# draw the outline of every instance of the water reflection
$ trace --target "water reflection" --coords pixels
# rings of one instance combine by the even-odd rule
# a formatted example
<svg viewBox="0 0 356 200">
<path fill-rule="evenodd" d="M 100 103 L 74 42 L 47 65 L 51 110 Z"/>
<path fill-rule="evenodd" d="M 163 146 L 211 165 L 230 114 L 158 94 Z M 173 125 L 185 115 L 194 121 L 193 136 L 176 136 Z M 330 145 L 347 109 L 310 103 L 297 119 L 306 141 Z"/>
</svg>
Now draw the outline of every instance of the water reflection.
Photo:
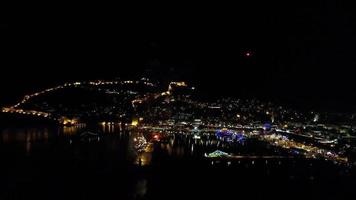
<svg viewBox="0 0 356 200">
<path fill-rule="evenodd" d="M 147 180 L 145 179 L 141 179 L 143 180 L 138 180 L 135 186 L 134 194 L 133 195 L 134 199 L 140 199 L 144 198 L 147 192 Z"/>
<path fill-rule="evenodd" d="M 45 127 L 37 127 L 35 128 L 11 128 L 5 129 L 1 131 L 1 138 L 2 138 L 1 142 L 7 144 L 5 143 L 20 142 L 26 142 L 47 141 L 49 137 L 49 129 Z"/>
<path fill-rule="evenodd" d="M 152 159 L 152 153 L 154 149 L 153 143 L 147 140 L 147 136 L 146 138 L 143 133 L 134 131 L 129 135 L 131 135 L 133 146 L 135 153 L 135 155 L 137 155 L 135 163 L 136 164 L 140 166 L 145 166 L 150 164 Z"/>
<path fill-rule="evenodd" d="M 151 164 L 152 158 L 152 150 L 149 152 L 145 152 L 138 154 L 137 158 L 135 163 L 140 166 L 146 166 Z M 153 149 L 152 146 L 151 148 Z"/>
<path fill-rule="evenodd" d="M 37 127 L 33 128 L 9 128 L 1 130 L 1 143 L 10 145 L 13 144 L 20 144 L 26 152 L 27 154 L 31 152 L 32 146 L 35 143 L 44 143 L 44 144 L 48 143 L 49 137 L 51 130 L 50 131 L 48 127 Z"/>
<path fill-rule="evenodd" d="M 63 130 L 63 134 L 69 136 L 74 135 L 78 133 L 78 131 L 82 129 L 82 127 L 78 126 L 64 126 L 62 132 Z"/>
<path fill-rule="evenodd" d="M 245 144 L 231 143 L 217 140 L 213 135 L 203 135 L 198 139 L 189 133 L 180 133 L 172 132 L 162 133 L 158 139 L 151 136 L 157 132 L 134 130 L 123 130 L 117 125 L 97 124 L 92 126 L 82 127 L 78 126 L 66 127 L 45 127 L 4 129 L 0 130 L 0 155 L 5 159 L 2 165 L 7 170 L 12 169 L 12 165 L 16 166 L 13 171 L 11 176 L 15 176 L 20 171 L 26 171 L 18 176 L 21 177 L 27 175 L 29 180 L 39 185 L 43 182 L 47 185 L 69 183 L 73 188 L 82 187 L 78 190 L 71 190 L 79 193 L 83 191 L 90 193 L 92 188 L 98 188 L 101 197 L 102 193 L 108 192 L 109 181 L 122 180 L 123 187 L 129 185 L 129 196 L 138 199 L 150 198 L 166 190 L 182 191 L 177 179 L 184 181 L 190 188 L 194 188 L 202 184 L 208 188 L 216 183 L 220 183 L 222 179 L 217 177 L 231 177 L 234 181 L 242 179 L 241 183 L 260 176 L 267 177 L 282 176 L 286 174 L 293 179 L 309 176 L 313 179 L 317 179 L 318 173 L 318 163 L 307 165 L 303 162 L 291 162 L 290 160 L 264 159 L 209 160 L 202 155 L 218 150 L 237 155 L 276 155 L 276 149 L 266 147 L 264 144 L 251 140 L 246 140 Z M 93 132 L 101 135 L 100 141 L 90 143 L 80 141 L 69 143 L 70 139 L 82 134 L 84 132 Z M 37 176 L 42 174 L 43 178 L 37 181 L 32 175 L 37 169 Z M 18 154 L 26 155 L 23 160 Z M 32 156 L 36 159 L 28 159 L 27 155 Z M 10 156 L 6 158 L 7 152 L 12 152 Z M 57 175 L 52 180 L 47 177 Z M 199 178 L 204 181 L 193 181 Z M 332 174 L 325 170 L 324 174 Z M 114 185 L 115 189 L 121 188 Z M 20 147 L 21 151 L 15 151 Z M 283 151 L 277 154 L 283 155 Z M 211 178 L 211 182 L 206 177 Z M 28 169 L 29 173 L 24 169 Z"/>
<path fill-rule="evenodd" d="M 108 133 L 112 134 L 113 133 L 117 133 L 121 131 L 122 129 L 122 124 L 120 121 L 119 123 L 113 122 L 101 122 L 100 125 L 101 127 L 101 131 L 104 133 Z"/>
<path fill-rule="evenodd" d="M 122 130 L 119 123 L 102 123 L 90 126 L 91 127 L 81 126 L 47 127 L 11 128 L 2 129 L 0 137 L 2 144 L 10 144 L 15 143 L 19 144 L 28 155 L 36 144 L 38 147 L 48 144 L 52 144 L 57 141 L 64 141 L 64 144 L 73 146 L 73 149 L 83 150 L 84 143 L 80 136 L 85 133 L 89 133 L 94 136 L 100 138 L 94 141 L 100 144 L 93 144 L 88 151 L 102 151 L 105 153 L 114 153 L 118 155 L 118 160 L 125 160 L 129 159 L 132 164 L 143 166 L 151 165 L 156 162 L 161 163 L 162 159 L 167 160 L 178 158 L 189 159 L 202 159 L 206 153 L 210 153 L 219 150 L 232 154 L 238 158 L 246 156 L 268 156 L 275 155 L 283 157 L 288 153 L 267 146 L 263 143 L 250 139 L 243 143 L 231 143 L 219 140 L 211 134 L 207 133 L 201 134 L 199 138 L 189 133 L 178 133 L 171 131 L 157 133 L 153 131 L 145 131 L 134 129 L 126 130 Z M 277 161 L 277 165 L 281 165 L 281 161 Z M 255 165 L 253 160 L 249 165 Z M 268 161 L 263 161 L 266 166 Z"/>
</svg>

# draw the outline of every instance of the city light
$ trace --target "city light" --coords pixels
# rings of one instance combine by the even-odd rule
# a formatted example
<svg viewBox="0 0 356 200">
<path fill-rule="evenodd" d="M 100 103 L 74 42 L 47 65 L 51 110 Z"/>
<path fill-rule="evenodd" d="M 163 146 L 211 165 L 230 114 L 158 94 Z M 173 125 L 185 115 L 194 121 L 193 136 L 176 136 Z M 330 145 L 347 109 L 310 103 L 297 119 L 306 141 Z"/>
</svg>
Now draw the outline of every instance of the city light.
<svg viewBox="0 0 356 200">
<path fill-rule="evenodd" d="M 229 98 L 210 103 L 193 100 L 187 95 L 177 95 L 175 88 L 180 87 L 189 87 L 185 81 L 169 83 L 168 90 L 147 94 L 141 94 L 130 89 L 120 92 L 113 91 L 110 95 L 128 95 L 123 99 L 128 99 L 131 106 L 123 109 L 128 110 L 132 107 L 139 117 L 129 117 L 124 110 L 120 112 L 112 112 L 116 105 L 104 112 L 119 117 L 115 120 L 131 119 L 131 123 L 127 124 L 136 129 L 152 130 L 161 132 L 152 135 L 152 141 L 162 141 L 161 131 L 168 131 L 175 130 L 181 132 L 188 132 L 192 134 L 192 140 L 204 142 L 205 134 L 211 132 L 221 142 L 243 145 L 245 141 L 252 137 L 270 144 L 279 148 L 290 150 L 290 154 L 316 159 L 321 158 L 338 163 L 348 163 L 349 159 L 345 154 L 345 148 L 337 149 L 339 140 L 350 136 L 351 130 L 345 125 L 339 126 L 323 123 L 320 114 L 314 114 L 308 119 L 301 113 L 294 110 L 287 110 L 279 106 L 249 101 L 243 102 Z M 82 116 L 68 117 L 61 112 L 48 108 L 36 110 L 27 109 L 26 105 L 31 103 L 34 98 L 63 89 L 75 87 L 96 89 L 101 91 L 109 85 L 132 85 L 139 84 L 151 87 L 156 85 L 147 80 L 141 81 L 132 80 L 120 81 L 113 81 L 98 80 L 94 81 L 66 83 L 31 94 L 25 95 L 22 100 L 11 106 L 1 108 L 2 113 L 25 115 L 32 118 L 43 118 L 54 121 L 64 126 L 77 126 Z M 313 141 L 311 143 L 296 141 L 292 137 L 301 137 Z M 172 102 L 176 102 L 181 106 L 174 109 L 180 112 L 175 113 L 171 111 Z M 112 126 L 115 122 L 99 121 L 102 126 Z M 150 111 L 146 112 L 141 109 L 149 105 Z M 97 113 L 101 109 L 95 108 L 93 113 Z M 210 112 L 220 113 L 214 117 Z M 201 115 L 191 115 L 192 111 Z M 349 135 L 340 137 L 339 134 Z M 261 123 L 265 120 L 269 123 Z M 296 123 L 295 119 L 301 120 Z"/>
</svg>

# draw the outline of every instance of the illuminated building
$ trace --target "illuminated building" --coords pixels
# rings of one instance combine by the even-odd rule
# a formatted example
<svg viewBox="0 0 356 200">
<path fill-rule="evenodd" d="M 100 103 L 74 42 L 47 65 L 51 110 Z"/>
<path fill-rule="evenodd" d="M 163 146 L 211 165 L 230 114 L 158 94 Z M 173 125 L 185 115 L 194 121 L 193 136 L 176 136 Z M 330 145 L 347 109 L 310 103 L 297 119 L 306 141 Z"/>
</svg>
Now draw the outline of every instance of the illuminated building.
<svg viewBox="0 0 356 200">
<path fill-rule="evenodd" d="M 231 156 L 227 153 L 219 150 L 217 150 L 213 152 L 208 154 L 205 154 L 205 157 L 212 158 L 226 157 L 230 157 Z"/>
<path fill-rule="evenodd" d="M 241 133 L 237 133 L 231 130 L 229 130 L 225 128 L 224 129 L 218 130 L 216 133 L 217 138 L 225 141 L 231 141 L 242 142 L 244 139 L 244 135 Z"/>
<path fill-rule="evenodd" d="M 216 136 L 219 138 L 229 137 L 233 137 L 231 136 L 235 133 L 234 132 L 225 128 L 224 128 L 220 130 L 219 129 L 216 133 Z"/>
<path fill-rule="evenodd" d="M 61 121 L 63 125 L 68 126 L 70 126 L 78 124 L 78 119 L 73 118 L 71 119 L 70 119 L 66 117 L 62 117 Z"/>
</svg>

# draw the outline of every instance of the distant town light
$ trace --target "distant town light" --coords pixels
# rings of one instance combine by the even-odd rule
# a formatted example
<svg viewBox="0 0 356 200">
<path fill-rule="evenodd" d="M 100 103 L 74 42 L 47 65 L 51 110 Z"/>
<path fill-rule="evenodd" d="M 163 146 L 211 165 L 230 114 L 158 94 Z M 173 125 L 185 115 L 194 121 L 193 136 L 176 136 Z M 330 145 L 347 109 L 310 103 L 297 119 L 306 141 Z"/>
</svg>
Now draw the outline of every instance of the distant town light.
<svg viewBox="0 0 356 200">
<path fill-rule="evenodd" d="M 244 56 L 245 54 L 245 57 L 251 57 L 252 55 L 252 53 L 250 52 L 245 52 Z"/>
</svg>

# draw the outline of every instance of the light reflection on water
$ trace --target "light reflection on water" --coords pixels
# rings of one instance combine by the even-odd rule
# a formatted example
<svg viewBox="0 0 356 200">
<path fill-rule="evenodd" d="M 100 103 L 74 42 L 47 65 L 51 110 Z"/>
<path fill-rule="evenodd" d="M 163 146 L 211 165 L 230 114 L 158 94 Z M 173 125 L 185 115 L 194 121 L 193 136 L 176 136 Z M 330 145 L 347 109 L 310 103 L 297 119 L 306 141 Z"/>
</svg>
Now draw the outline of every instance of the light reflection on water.
<svg viewBox="0 0 356 200">
<path fill-rule="evenodd" d="M 151 143 L 146 151 L 138 154 L 137 157 L 135 164 L 139 165 L 140 166 L 146 166 L 151 164 L 152 156 L 152 154 L 153 148 Z"/>
<path fill-rule="evenodd" d="M 135 137 L 150 135 L 149 131 L 144 133 L 136 130 L 127 130 L 123 131 L 117 124 L 86 127 L 81 126 L 63 127 L 43 127 L 0 129 L 0 149 L 3 150 L 9 146 L 15 148 L 22 147 L 21 154 L 32 155 L 50 150 L 44 157 L 38 156 L 36 162 L 41 159 L 47 161 L 48 158 L 54 158 L 58 162 L 51 166 L 59 165 L 55 170 L 60 171 L 70 166 L 72 167 L 66 172 L 72 175 L 66 178 L 76 177 L 71 180 L 77 180 L 77 174 L 84 171 L 83 175 L 78 178 L 88 177 L 88 179 L 84 179 L 78 182 L 84 185 L 93 175 L 94 179 L 102 181 L 101 177 L 105 175 L 106 179 L 110 179 L 116 172 L 115 181 L 123 176 L 135 175 L 136 171 L 130 174 L 121 167 L 123 165 L 127 166 L 127 160 L 130 167 L 144 171 L 148 169 L 152 169 L 149 173 L 138 175 L 132 183 L 132 191 L 131 195 L 135 198 L 145 198 L 152 188 L 155 183 L 155 176 L 160 174 L 162 170 L 166 169 L 167 174 L 161 176 L 162 181 L 156 183 L 159 187 L 175 183 L 174 179 L 170 180 L 169 175 L 177 173 L 177 171 L 167 173 L 175 167 L 185 167 L 176 164 L 182 162 L 194 168 L 191 172 L 205 173 L 203 168 L 223 166 L 231 169 L 235 168 L 242 171 L 248 173 L 245 180 L 249 180 L 249 176 L 264 172 L 265 176 L 281 174 L 280 170 L 292 177 L 305 176 L 315 177 L 315 174 L 313 166 L 300 165 L 303 167 L 295 167 L 289 161 L 273 160 L 243 160 L 229 161 L 225 163 L 211 162 L 200 162 L 203 154 L 212 152 L 217 149 L 237 155 L 242 154 L 273 154 L 275 150 L 253 145 L 256 143 L 247 141 L 246 144 L 231 144 L 220 141 L 213 137 L 208 136 L 204 136 L 199 140 L 193 139 L 192 135 L 186 135 L 170 133 L 167 140 L 158 142 L 148 141 L 148 144 L 143 152 L 139 152 L 135 150 L 133 143 Z M 89 131 L 98 133 L 103 137 L 100 140 L 89 144 L 75 143 L 71 144 L 65 141 L 79 135 L 85 131 Z M 77 169 L 71 165 L 73 161 L 81 164 Z M 185 175 L 186 180 L 192 180 L 193 174 L 187 173 L 192 176 Z M 57 144 L 54 151 L 47 147 L 53 144 Z M 185 177 L 184 173 L 176 175 L 176 178 Z M 28 166 L 30 170 L 34 169 L 32 162 Z M 151 173 L 155 175 L 151 177 L 146 175 Z M 163 165 L 166 161 L 171 164 Z M 61 153 L 64 149 L 68 153 Z M 72 156 L 69 160 L 66 156 Z M 204 181 L 198 183 L 201 185 Z M 157 193 L 161 192 L 160 188 Z M 92 168 L 89 166 L 97 166 Z M 73 174 L 70 170 L 74 170 Z"/>
<path fill-rule="evenodd" d="M 74 126 L 64 126 L 63 129 L 63 134 L 66 135 L 70 135 L 68 136 L 72 135 L 75 135 L 81 128 L 82 127 Z"/>
<path fill-rule="evenodd" d="M 147 192 L 147 185 L 148 183 L 146 179 L 141 179 L 136 182 L 133 196 L 134 199 L 140 199 L 144 197 L 145 197 L 145 196 Z"/>
<path fill-rule="evenodd" d="M 20 144 L 20 145 L 26 152 L 28 155 L 31 151 L 32 147 L 34 143 L 41 143 L 45 144 L 48 143 L 49 138 L 51 134 L 56 133 L 56 131 L 50 130 L 46 127 L 34 127 L 32 128 L 9 128 L 1 130 L 1 143 L 4 144 Z"/>
<path fill-rule="evenodd" d="M 43 126 L 23 128 L 9 128 L 0 130 L 1 143 L 6 144 L 10 144 L 14 143 L 19 144 L 26 153 L 30 154 L 34 145 L 38 146 L 51 144 L 59 140 L 69 140 L 65 143 L 72 145 L 72 141 L 73 137 L 78 137 L 82 132 L 88 131 L 99 134 L 101 138 L 95 141 L 105 145 L 96 145 L 99 151 L 124 151 L 126 155 L 120 154 L 119 155 L 131 158 L 134 164 L 141 166 L 151 165 L 153 162 L 160 162 L 160 159 L 181 158 L 202 158 L 206 153 L 210 153 L 219 150 L 236 155 L 269 155 L 278 154 L 284 156 L 283 152 L 276 152 L 276 149 L 269 149 L 254 141 L 241 144 L 232 144 L 218 140 L 210 135 L 202 136 L 202 139 L 195 139 L 189 134 L 162 133 L 162 135 L 166 135 L 167 139 L 163 141 L 147 141 L 147 144 L 143 151 L 135 148 L 133 143 L 134 137 L 144 137 L 149 138 L 154 132 L 147 131 L 143 132 L 134 129 L 122 131 L 121 123 L 106 123 L 87 127 L 82 125 L 78 126 L 50 127 Z M 80 147 L 82 144 L 74 144 Z M 155 161 L 154 158 L 159 158 Z"/>
<path fill-rule="evenodd" d="M 50 132 L 48 128 L 44 127 L 39 128 L 37 127 L 35 128 L 10 128 L 2 130 L 1 133 L 2 142 L 6 144 L 6 143 L 19 142 L 34 142 L 41 141 L 45 142 L 48 141 L 49 136 Z"/>
<path fill-rule="evenodd" d="M 120 132 L 122 129 L 122 125 L 121 123 L 107 122 L 104 122 L 100 123 L 100 130 L 104 133 L 110 133 L 108 134 L 116 133 Z"/>
</svg>

